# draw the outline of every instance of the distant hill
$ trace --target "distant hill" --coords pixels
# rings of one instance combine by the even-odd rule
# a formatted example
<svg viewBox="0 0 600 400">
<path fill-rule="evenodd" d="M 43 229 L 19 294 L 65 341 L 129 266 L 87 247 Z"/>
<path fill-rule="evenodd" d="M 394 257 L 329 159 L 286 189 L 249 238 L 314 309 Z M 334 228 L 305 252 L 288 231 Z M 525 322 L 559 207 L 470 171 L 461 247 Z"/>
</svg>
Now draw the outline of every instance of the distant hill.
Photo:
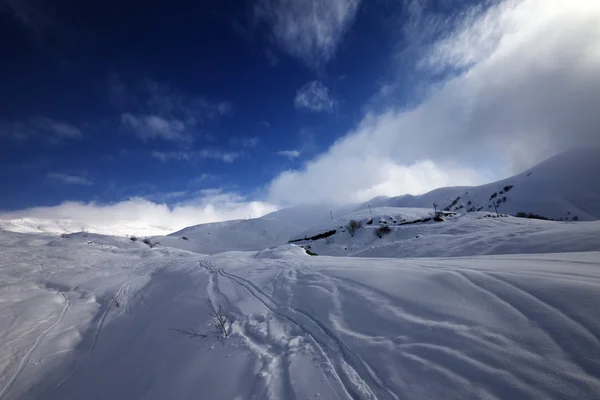
<svg viewBox="0 0 600 400">
<path fill-rule="evenodd" d="M 499 212 L 514 215 L 518 213 L 530 213 L 557 220 L 600 220 L 600 147 L 589 147 L 570 150 L 556 155 L 532 168 L 512 177 L 478 187 L 452 187 L 440 188 L 419 196 L 406 195 L 395 197 L 379 197 L 357 206 L 355 210 L 360 210 L 368 207 L 418 207 L 433 208 L 434 201 L 439 208 L 462 213 L 478 211 L 494 211 L 493 201 Z"/>
</svg>

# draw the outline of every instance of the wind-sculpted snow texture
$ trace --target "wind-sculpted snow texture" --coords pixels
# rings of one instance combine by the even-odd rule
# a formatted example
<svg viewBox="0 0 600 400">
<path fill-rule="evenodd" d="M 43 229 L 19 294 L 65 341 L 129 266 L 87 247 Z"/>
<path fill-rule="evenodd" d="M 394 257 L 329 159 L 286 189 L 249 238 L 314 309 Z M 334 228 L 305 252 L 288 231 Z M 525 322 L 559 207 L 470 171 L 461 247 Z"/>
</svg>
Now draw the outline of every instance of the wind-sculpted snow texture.
<svg viewBox="0 0 600 400">
<path fill-rule="evenodd" d="M 10 399 L 340 399 L 597 399 L 600 391 L 600 252 L 423 259 L 399 259 L 308 256 L 302 248 L 291 244 L 256 252 L 228 252 L 209 257 L 159 246 L 152 249 L 142 243 L 95 235 L 73 235 L 67 238 L 0 232 L 1 307 L 0 312 L 0 399 Z M 217 336 L 206 311 L 208 300 L 221 305 L 231 325 L 228 339 Z M 189 338 L 173 329 L 193 329 L 208 334 L 207 338 Z"/>
</svg>

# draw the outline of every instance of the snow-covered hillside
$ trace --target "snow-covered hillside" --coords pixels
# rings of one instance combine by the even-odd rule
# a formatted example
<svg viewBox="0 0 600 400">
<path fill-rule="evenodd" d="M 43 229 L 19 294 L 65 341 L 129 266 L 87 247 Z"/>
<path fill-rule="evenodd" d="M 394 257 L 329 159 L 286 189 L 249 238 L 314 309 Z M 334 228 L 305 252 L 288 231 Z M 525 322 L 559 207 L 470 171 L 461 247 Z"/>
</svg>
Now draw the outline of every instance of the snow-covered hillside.
<svg viewBox="0 0 600 400">
<path fill-rule="evenodd" d="M 152 237 L 162 245 L 191 251 L 203 254 L 213 254 L 226 251 L 235 250 L 246 251 L 263 249 L 274 245 L 286 243 L 291 235 L 307 227 L 283 220 L 266 216 L 258 219 L 239 220 L 199 225 L 190 227 L 166 236 Z"/>
<path fill-rule="evenodd" d="M 183 253 L 173 257 L 168 249 L 151 249 L 145 244 L 122 238 L 81 233 L 62 238 L 49 234 L 23 234 L 0 231 L 0 399 L 34 398 L 27 394 L 42 377 L 61 377 L 54 384 L 68 377 L 77 367 L 77 362 L 71 365 L 61 364 L 67 360 L 74 360 L 92 354 L 101 337 L 102 329 L 116 319 L 130 313 L 129 297 L 147 284 L 158 270 L 167 270 L 173 265 L 190 262 Z M 47 394 L 51 392 L 52 387 L 43 386 L 36 389 Z M 63 367 L 59 372 L 53 369 L 59 366 Z"/>
<path fill-rule="evenodd" d="M 157 232 L 167 234 L 173 230 L 166 227 L 146 224 L 135 221 L 126 221 L 122 220 L 115 224 L 108 223 L 101 225 L 91 224 L 84 221 L 71 219 L 56 219 L 34 218 L 29 217 L 25 218 L 11 219 L 0 220 L 0 229 L 13 232 L 24 233 L 49 233 L 59 235 L 64 233 L 69 234 L 79 232 L 85 232 L 106 235 L 112 235 L 125 237 L 133 234 L 140 235 L 156 235 Z"/>
<path fill-rule="evenodd" d="M 349 214 L 335 221 L 316 226 L 293 237 L 292 242 L 320 255 L 371 257 L 394 257 L 398 258 L 419 257 L 440 257 L 478 255 L 540 253 L 580 251 L 600 251 L 600 221 L 574 222 L 551 221 L 514 217 L 504 214 L 499 217 L 494 213 L 475 212 L 466 214 L 456 213 L 446 213 L 439 222 L 434 219 L 433 209 L 378 207 Z M 357 226 L 353 234 L 348 226 L 350 220 L 357 221 Z M 379 235 L 375 234 L 383 227 L 388 230 Z"/>
<path fill-rule="evenodd" d="M 165 236 L 156 236 L 151 239 L 163 245 L 204 254 L 214 254 L 226 251 L 255 251 L 278 245 L 287 243 L 291 237 L 312 227 L 318 229 L 332 222 L 331 217 L 334 210 L 336 215 L 344 216 L 341 220 L 345 220 L 346 214 L 355 206 L 343 206 L 321 205 L 317 206 L 298 206 L 279 210 L 259 218 L 195 225 Z"/>
<path fill-rule="evenodd" d="M 537 214 L 547 218 L 566 221 L 575 220 L 600 220 L 600 185 L 597 174 L 600 169 L 600 147 L 590 147 L 570 150 L 557 155 L 518 175 L 492 183 L 476 187 L 457 187 L 441 188 L 420 196 L 408 195 L 390 198 L 380 197 L 358 206 L 357 210 L 365 209 L 369 203 L 373 207 L 418 207 L 431 208 L 435 202 L 440 208 L 460 212 L 485 211 L 494 211 L 493 202 L 497 204 L 498 212 L 515 215 L 520 212 Z"/>
<path fill-rule="evenodd" d="M 208 257 L 174 249 L 154 248 L 130 240 L 92 235 L 61 238 L 0 232 L 1 309 L 0 374 L 0 398 L 4 400 L 25 399 L 216 399 L 463 399 L 467 398 L 596 399 L 600 394 L 599 364 L 596 356 L 600 351 L 600 253 L 494 256 L 465 258 L 397 259 L 310 256 L 293 244 L 258 252 L 230 252 Z M 207 313 L 208 301 L 220 304 L 229 337 L 218 337 Z M 176 330 L 193 330 L 208 337 L 190 337 Z"/>
</svg>

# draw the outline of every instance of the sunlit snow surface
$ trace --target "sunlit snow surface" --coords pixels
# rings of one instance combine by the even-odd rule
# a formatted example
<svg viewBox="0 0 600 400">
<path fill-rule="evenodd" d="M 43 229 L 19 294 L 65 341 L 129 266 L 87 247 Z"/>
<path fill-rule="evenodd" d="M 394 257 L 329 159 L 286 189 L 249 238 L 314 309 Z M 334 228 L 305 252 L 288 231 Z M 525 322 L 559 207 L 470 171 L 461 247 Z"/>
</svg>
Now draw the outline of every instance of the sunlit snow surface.
<svg viewBox="0 0 600 400">
<path fill-rule="evenodd" d="M 600 397 L 600 251 L 594 238 L 599 225 L 594 222 L 577 224 L 513 219 L 478 219 L 474 216 L 415 228 L 425 232 L 457 229 L 446 240 L 412 241 L 415 254 L 454 247 L 451 237 L 462 238 L 462 256 L 477 236 L 488 242 L 486 253 L 500 245 L 499 238 L 512 235 L 520 253 L 562 251 L 583 239 L 578 253 L 483 256 L 459 258 L 381 258 L 390 250 L 380 246 L 379 258 L 310 256 L 299 246 L 285 245 L 257 252 L 228 252 L 209 256 L 161 246 L 151 249 L 139 241 L 88 234 L 77 234 L 62 238 L 53 235 L 0 232 L 0 399 L 347 399 L 508 399 L 592 399 Z M 206 309 L 208 299 L 219 303 L 232 323 L 228 339 L 215 336 Z M 400 238 L 377 239 L 365 229 L 353 238 L 342 232 L 334 243 L 312 246 L 342 246 L 365 239 L 394 242 Z M 206 338 L 190 338 L 174 330 L 192 328 L 210 335 Z M 482 243 L 471 248 L 474 254 L 486 247 Z M 360 252 L 376 251 L 370 244 Z"/>
</svg>

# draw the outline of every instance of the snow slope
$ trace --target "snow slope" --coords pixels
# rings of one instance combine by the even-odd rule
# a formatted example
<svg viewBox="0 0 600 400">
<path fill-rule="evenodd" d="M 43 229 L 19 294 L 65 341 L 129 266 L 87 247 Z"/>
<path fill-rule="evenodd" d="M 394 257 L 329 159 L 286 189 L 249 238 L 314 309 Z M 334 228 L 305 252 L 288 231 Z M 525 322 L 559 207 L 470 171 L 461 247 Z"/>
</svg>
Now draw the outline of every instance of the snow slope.
<svg viewBox="0 0 600 400">
<path fill-rule="evenodd" d="M 504 254 L 544 253 L 586 251 L 600 251 L 600 221 L 574 222 L 549 221 L 514 217 L 507 215 L 497 218 L 495 213 L 476 212 L 465 214 L 446 215 L 440 223 L 433 220 L 434 213 L 431 209 L 379 207 L 368 210 L 358 211 L 343 217 L 333 223 L 327 223 L 312 228 L 293 237 L 296 243 L 319 255 L 371 257 L 393 257 L 397 258 L 420 257 L 437 257 Z M 362 225 L 352 236 L 347 227 L 349 220 L 356 220 Z M 380 238 L 374 232 L 382 225 L 390 226 L 390 233 Z M 315 240 L 299 240 L 314 237 L 320 233 L 326 233 L 335 230 L 335 234 Z M 419 222 L 427 218 L 427 222 Z"/>
<path fill-rule="evenodd" d="M 379 197 L 357 207 L 356 210 L 366 209 L 368 203 L 373 207 L 418 207 L 431 208 L 434 201 L 441 208 L 447 208 L 452 211 L 494 211 L 492 201 L 498 202 L 498 212 L 514 215 L 519 212 L 534 213 L 548 218 L 560 220 L 595 220 L 600 219 L 600 185 L 597 174 L 600 169 L 600 147 L 595 147 L 575 149 L 561 153 L 518 175 L 492 183 L 476 187 L 455 187 L 441 188 L 420 196 L 408 195 L 390 198 Z"/>
<path fill-rule="evenodd" d="M 467 398 L 594 399 L 600 395 L 600 364 L 596 356 L 600 351 L 600 253 L 584 253 L 400 260 L 341 257 L 310 257 L 298 246 L 288 245 L 258 252 L 229 252 L 207 257 L 173 249 L 149 248 L 139 243 L 107 237 L 93 236 L 58 239 L 43 235 L 24 235 L 0 232 L 1 315 L 0 399 L 250 399 L 463 399 Z M 172 329 L 192 328 L 209 334 L 214 330 L 205 311 L 207 299 L 220 303 L 231 324 L 228 338 L 190 338 Z"/>
<path fill-rule="evenodd" d="M 100 337 L 102 329 L 117 317 L 129 311 L 128 296 L 146 284 L 157 270 L 167 268 L 178 260 L 171 258 L 168 249 L 150 249 L 147 245 L 125 239 L 89 234 L 74 234 L 64 238 L 48 234 L 22 234 L 0 231 L 0 398 L 29 398 L 23 394 L 40 377 L 56 373 L 53 368 L 74 355 L 92 354 Z M 61 370 L 61 379 L 68 376 L 69 372 Z M 113 298 L 120 304 L 117 308 Z"/>
<path fill-rule="evenodd" d="M 157 236 L 152 238 L 163 245 L 204 254 L 213 254 L 233 250 L 259 250 L 274 245 L 286 243 L 291 235 L 306 228 L 293 222 L 288 222 L 266 216 L 258 219 L 239 220 L 229 221 L 192 226 L 166 236 Z"/>
<path fill-rule="evenodd" d="M 336 214 L 344 214 L 350 207 L 323 206 L 300 206 L 283 209 L 255 219 L 229 221 L 192 226 L 166 236 L 156 236 L 152 238 L 163 245 L 195 252 L 202 254 L 214 254 L 226 251 L 257 251 L 273 246 L 287 243 L 292 236 L 309 228 L 314 225 L 321 226 L 329 220 L 331 223 L 330 211 L 335 210 Z"/>
</svg>

